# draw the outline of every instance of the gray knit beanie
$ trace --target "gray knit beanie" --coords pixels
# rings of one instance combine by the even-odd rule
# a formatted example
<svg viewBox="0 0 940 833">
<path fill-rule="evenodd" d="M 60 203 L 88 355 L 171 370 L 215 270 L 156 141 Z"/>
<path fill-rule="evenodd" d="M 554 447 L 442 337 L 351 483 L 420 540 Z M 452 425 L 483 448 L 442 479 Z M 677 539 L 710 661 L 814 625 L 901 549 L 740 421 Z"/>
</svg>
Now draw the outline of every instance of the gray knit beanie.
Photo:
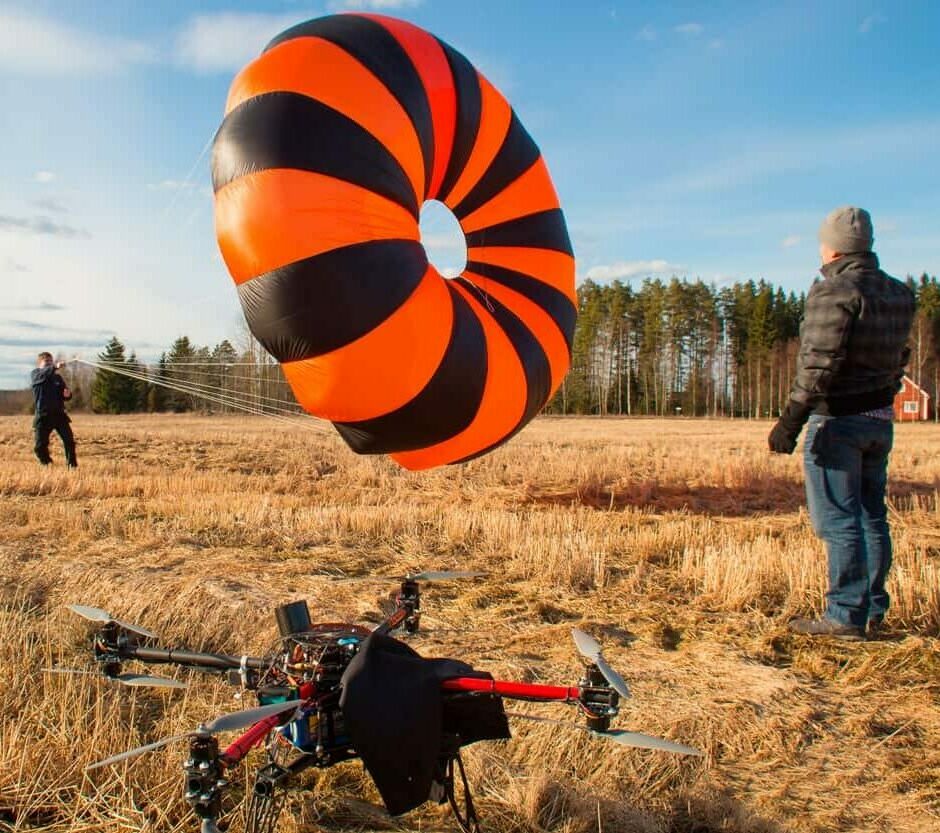
<svg viewBox="0 0 940 833">
<path fill-rule="evenodd" d="M 871 251 L 873 241 L 873 229 L 870 215 L 865 209 L 849 206 L 834 209 L 823 221 L 819 230 L 819 241 L 840 254 L 846 254 Z"/>
</svg>

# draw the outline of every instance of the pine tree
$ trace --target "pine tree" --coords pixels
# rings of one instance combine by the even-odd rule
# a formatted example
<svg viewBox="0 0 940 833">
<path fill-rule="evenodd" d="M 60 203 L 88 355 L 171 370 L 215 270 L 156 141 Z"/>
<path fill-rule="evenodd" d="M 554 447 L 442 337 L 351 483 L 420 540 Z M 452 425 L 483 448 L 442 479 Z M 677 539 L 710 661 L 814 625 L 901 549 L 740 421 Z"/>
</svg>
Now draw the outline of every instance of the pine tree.
<svg viewBox="0 0 940 833">
<path fill-rule="evenodd" d="M 98 368 L 92 384 L 92 408 L 97 413 L 109 413 L 114 414 L 127 413 L 135 410 L 138 403 L 138 394 L 135 380 L 120 373 Z M 100 363 L 117 367 L 130 369 L 125 353 L 125 347 L 115 335 L 108 343 L 98 357 Z"/>
<path fill-rule="evenodd" d="M 174 385 L 188 386 L 198 382 L 197 373 L 193 365 L 195 359 L 196 351 L 186 335 L 176 339 L 167 355 L 163 368 L 164 378 L 167 383 Z M 184 412 L 194 410 L 195 402 L 193 395 L 169 388 L 166 398 L 166 407 L 175 412 Z"/>
</svg>

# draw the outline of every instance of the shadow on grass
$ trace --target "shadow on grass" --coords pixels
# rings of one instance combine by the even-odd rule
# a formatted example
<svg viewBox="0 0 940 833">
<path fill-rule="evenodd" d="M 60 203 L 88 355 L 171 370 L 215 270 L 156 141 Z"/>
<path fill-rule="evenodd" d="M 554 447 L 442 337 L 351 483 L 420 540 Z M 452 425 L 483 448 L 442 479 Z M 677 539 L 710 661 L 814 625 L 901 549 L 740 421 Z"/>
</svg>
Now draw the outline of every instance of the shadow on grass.
<svg viewBox="0 0 940 833">
<path fill-rule="evenodd" d="M 565 490 L 542 489 L 531 485 L 522 498 L 522 503 L 545 506 L 581 506 L 602 511 L 612 511 L 633 508 L 649 512 L 669 512 L 684 511 L 707 516 L 738 517 L 794 513 L 805 505 L 805 494 L 802 480 L 771 476 L 755 479 L 745 486 L 726 487 L 680 483 L 663 483 L 651 480 L 634 483 L 590 482 Z M 920 508 L 937 509 L 939 485 L 908 481 L 891 481 L 889 487 L 888 500 L 902 509 Z"/>
</svg>

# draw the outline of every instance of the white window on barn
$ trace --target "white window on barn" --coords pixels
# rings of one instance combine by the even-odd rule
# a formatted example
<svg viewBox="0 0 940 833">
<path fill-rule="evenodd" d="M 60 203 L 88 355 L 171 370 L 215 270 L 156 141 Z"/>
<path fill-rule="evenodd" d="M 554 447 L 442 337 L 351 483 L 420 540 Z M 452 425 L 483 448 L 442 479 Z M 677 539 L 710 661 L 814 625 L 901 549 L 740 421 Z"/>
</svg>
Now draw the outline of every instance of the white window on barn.
<svg viewBox="0 0 940 833">
<path fill-rule="evenodd" d="M 918 401 L 905 401 L 903 404 L 903 412 L 907 414 L 918 414 L 920 409 Z"/>
</svg>

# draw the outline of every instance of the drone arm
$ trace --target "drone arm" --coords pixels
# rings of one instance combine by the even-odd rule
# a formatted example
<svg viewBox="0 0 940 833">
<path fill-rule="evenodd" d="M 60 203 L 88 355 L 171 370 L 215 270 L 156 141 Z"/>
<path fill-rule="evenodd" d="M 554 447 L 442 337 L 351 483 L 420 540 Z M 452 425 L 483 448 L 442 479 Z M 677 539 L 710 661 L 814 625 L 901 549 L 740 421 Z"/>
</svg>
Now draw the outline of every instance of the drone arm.
<svg viewBox="0 0 940 833">
<path fill-rule="evenodd" d="M 231 655 L 195 652 L 182 649 L 170 649 L 134 646 L 120 648 L 120 654 L 122 658 L 154 663 L 175 664 L 181 666 L 220 670 L 238 669 L 242 667 L 243 658 Z M 262 658 L 248 657 L 244 659 L 244 667 L 256 670 L 262 670 L 268 666 L 268 661 Z"/>
<path fill-rule="evenodd" d="M 281 721 L 281 715 L 272 715 L 263 719 L 252 726 L 225 749 L 220 756 L 226 766 L 230 768 L 236 765 L 247 755 L 249 751 L 263 741 L 270 731 L 277 727 Z"/>
<path fill-rule="evenodd" d="M 577 687 L 556 686 L 503 681 L 472 677 L 459 677 L 443 681 L 442 689 L 446 691 L 463 692 L 481 692 L 494 694 L 511 699 L 538 701 L 548 701 L 571 702 L 580 700 L 581 689 Z"/>
</svg>

